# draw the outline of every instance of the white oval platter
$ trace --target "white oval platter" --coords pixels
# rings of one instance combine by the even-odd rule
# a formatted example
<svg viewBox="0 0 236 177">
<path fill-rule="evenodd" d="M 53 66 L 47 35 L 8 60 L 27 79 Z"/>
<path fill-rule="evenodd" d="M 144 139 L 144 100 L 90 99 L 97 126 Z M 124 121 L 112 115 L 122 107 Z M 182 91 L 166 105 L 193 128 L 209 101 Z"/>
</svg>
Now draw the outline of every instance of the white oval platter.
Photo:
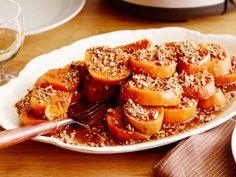
<svg viewBox="0 0 236 177">
<path fill-rule="evenodd" d="M 86 48 L 101 45 L 115 46 L 127 44 L 141 39 L 146 38 L 150 40 L 155 44 L 171 41 L 176 41 L 189 40 L 197 42 L 212 42 L 220 44 L 226 47 L 234 56 L 236 53 L 236 37 L 229 35 L 211 35 L 202 34 L 198 32 L 181 28 L 173 27 L 169 28 L 138 30 L 133 30 L 117 31 L 99 35 L 80 40 L 70 45 L 43 55 L 37 57 L 30 61 L 20 73 L 19 76 L 0 88 L 0 125 L 6 129 L 11 129 L 19 126 L 18 116 L 14 107 L 14 104 L 27 93 L 27 89 L 31 88 L 38 77 L 47 71 L 48 69 L 62 67 L 70 63 L 74 60 L 83 60 Z M 101 147 L 89 147 L 81 145 L 74 145 L 66 144 L 54 138 L 43 136 L 37 136 L 34 140 L 55 145 L 67 149 L 80 152 L 100 154 L 106 154 L 121 153 L 138 151 L 163 146 L 183 139 L 193 135 L 201 133 L 211 129 L 219 125 L 232 118 L 236 113 L 236 102 L 235 102 L 220 114 L 212 121 L 206 124 L 197 127 L 188 132 L 165 138 L 148 142 L 125 146 Z"/>
</svg>

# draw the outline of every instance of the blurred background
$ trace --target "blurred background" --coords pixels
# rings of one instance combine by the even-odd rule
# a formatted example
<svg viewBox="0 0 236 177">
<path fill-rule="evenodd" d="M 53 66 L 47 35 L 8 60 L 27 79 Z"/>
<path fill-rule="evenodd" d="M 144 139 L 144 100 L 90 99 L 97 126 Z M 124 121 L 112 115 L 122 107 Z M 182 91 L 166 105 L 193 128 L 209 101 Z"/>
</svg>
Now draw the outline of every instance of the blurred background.
<svg viewBox="0 0 236 177">
<path fill-rule="evenodd" d="M 53 26 L 51 30 L 47 29 L 43 32 L 34 34 L 30 36 L 26 36 L 22 49 L 15 58 L 15 62 L 8 62 L 6 66 L 10 70 L 14 64 L 15 66 L 15 70 L 20 71 L 24 66 L 20 59 L 21 57 L 28 61 L 37 56 L 49 52 L 53 50 L 72 43 L 78 40 L 89 36 L 117 30 L 159 28 L 173 26 L 182 27 L 199 31 L 200 32 L 220 34 L 225 33 L 232 34 L 236 34 L 236 11 L 233 11 L 235 6 L 233 0 L 190 0 L 149 0 L 145 1 L 141 0 L 90 0 L 84 1 L 78 0 L 76 5 L 74 0 L 68 1 L 59 0 L 61 1 L 52 0 L 50 1 L 45 0 L 37 1 L 41 3 L 27 7 L 27 4 L 34 4 L 29 0 L 15 0 L 23 5 L 23 17 L 26 5 L 27 9 L 31 9 L 31 13 L 35 15 L 39 14 L 41 19 L 32 21 L 36 24 L 40 24 L 43 19 L 42 15 L 52 14 L 53 6 L 57 5 L 59 10 L 55 14 L 61 11 L 63 13 L 58 15 L 59 22 L 54 22 L 58 25 Z M 62 21 L 67 11 L 73 9 L 73 5 L 78 11 L 73 13 L 78 13 L 66 21 Z M 39 9 L 38 11 L 32 10 L 32 7 L 36 7 L 44 9 L 47 7 L 52 10 L 42 12 Z M 31 16 L 26 13 L 26 20 L 32 20 Z M 181 4 L 171 2 L 181 2 Z M 70 5 L 65 6 L 65 2 Z M 78 9 L 78 5 L 82 9 Z M 23 51 L 31 51 L 29 52 L 21 52 Z"/>
</svg>

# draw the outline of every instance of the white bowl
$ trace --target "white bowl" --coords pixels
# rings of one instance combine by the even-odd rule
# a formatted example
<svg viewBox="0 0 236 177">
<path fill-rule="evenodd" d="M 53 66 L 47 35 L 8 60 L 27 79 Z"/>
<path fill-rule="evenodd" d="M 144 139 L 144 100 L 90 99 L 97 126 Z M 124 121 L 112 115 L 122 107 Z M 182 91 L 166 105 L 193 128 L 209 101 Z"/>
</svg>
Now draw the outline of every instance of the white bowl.
<svg viewBox="0 0 236 177">
<path fill-rule="evenodd" d="M 65 23 L 71 19 L 75 16 L 81 11 L 85 4 L 85 0 L 14 0 L 19 3 L 22 8 L 22 12 L 25 24 L 26 35 L 31 35 L 43 32 L 54 28 Z"/>
</svg>

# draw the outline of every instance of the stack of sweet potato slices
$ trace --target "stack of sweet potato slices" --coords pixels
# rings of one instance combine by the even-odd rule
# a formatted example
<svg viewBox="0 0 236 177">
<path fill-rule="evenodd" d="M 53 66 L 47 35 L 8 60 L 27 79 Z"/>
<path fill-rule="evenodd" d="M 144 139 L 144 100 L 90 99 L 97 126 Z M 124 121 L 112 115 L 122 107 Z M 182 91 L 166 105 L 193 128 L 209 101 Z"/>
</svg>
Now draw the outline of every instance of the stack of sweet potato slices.
<svg viewBox="0 0 236 177">
<path fill-rule="evenodd" d="M 85 61 L 89 69 L 89 71 L 93 78 L 99 82 L 109 85 L 121 85 L 118 98 L 120 104 L 117 108 L 109 110 L 107 117 L 108 130 L 118 139 L 122 140 L 137 139 L 141 140 L 157 133 L 161 128 L 163 123 L 170 124 L 178 123 L 191 120 L 194 116 L 198 109 L 206 109 L 218 111 L 222 109 L 226 104 L 227 100 L 221 89 L 222 85 L 234 83 L 234 58 L 231 58 L 227 49 L 217 44 L 197 44 L 189 41 L 175 42 L 170 42 L 155 46 L 144 40 L 142 40 L 128 46 L 132 46 L 136 49 L 124 51 L 117 48 L 123 57 L 113 58 L 111 63 L 106 64 L 111 68 L 103 70 L 104 66 L 98 69 L 100 63 L 106 61 L 106 51 L 102 51 L 103 47 L 89 49 L 89 52 L 99 50 L 98 54 L 90 55 L 86 55 Z M 116 73 L 115 69 L 111 69 L 113 65 L 112 63 L 120 60 L 122 58 L 122 63 L 125 67 Z M 97 73 L 95 76 L 90 70 L 92 68 L 96 69 Z M 116 78 L 117 83 L 111 84 L 110 80 Z M 101 76 L 106 76 L 106 80 L 100 80 Z M 145 45 L 138 45 L 145 41 Z M 140 133 L 147 136 L 141 136 Z M 105 73 L 108 71 L 113 73 Z M 112 74 L 116 76 L 112 78 Z M 124 75 L 119 73 L 126 73 Z M 220 84 L 218 82 L 221 78 Z"/>
<path fill-rule="evenodd" d="M 39 78 L 32 89 L 24 100 L 17 103 L 21 121 L 24 124 L 34 124 L 42 121 L 57 120 L 67 118 L 67 113 L 69 106 L 82 100 L 89 102 L 97 102 L 112 99 L 117 102 L 117 107 L 109 109 L 106 116 L 107 127 L 110 133 L 119 140 L 144 140 L 148 139 L 162 128 L 163 123 L 168 124 L 173 124 L 191 120 L 199 109 L 204 109 L 218 111 L 222 109 L 227 103 L 227 99 L 221 89 L 226 87 L 235 90 L 234 83 L 236 80 L 236 58 L 231 56 L 226 48 L 217 44 L 206 44 L 202 43 L 198 44 L 189 41 L 173 42 L 169 42 L 158 45 L 153 45 L 148 39 L 145 39 L 123 46 L 114 47 L 100 46 L 87 49 L 84 62 L 75 62 L 63 68 L 53 69 L 47 72 Z M 20 107 L 23 102 L 27 102 L 24 108 Z"/>
</svg>

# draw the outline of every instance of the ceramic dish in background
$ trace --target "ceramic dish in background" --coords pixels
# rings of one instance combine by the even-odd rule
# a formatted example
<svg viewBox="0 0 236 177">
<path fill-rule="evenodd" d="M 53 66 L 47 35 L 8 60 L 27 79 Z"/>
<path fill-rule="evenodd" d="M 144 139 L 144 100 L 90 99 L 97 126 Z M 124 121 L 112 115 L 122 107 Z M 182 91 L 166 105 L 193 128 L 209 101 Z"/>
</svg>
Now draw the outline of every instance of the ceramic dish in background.
<svg viewBox="0 0 236 177">
<path fill-rule="evenodd" d="M 235 161 L 236 163 L 236 127 L 235 126 L 232 136 L 231 145 L 232 153 Z"/>
<path fill-rule="evenodd" d="M 14 104 L 27 93 L 27 89 L 32 88 L 37 78 L 47 71 L 48 69 L 62 67 L 77 59 L 83 59 L 86 49 L 93 46 L 103 45 L 107 45 L 111 47 L 127 44 L 144 38 L 150 39 L 152 43 L 157 44 L 172 41 L 177 41 L 188 40 L 196 42 L 211 42 L 220 44 L 224 46 L 229 50 L 231 54 L 236 55 L 236 37 L 228 35 L 206 35 L 198 32 L 180 28 L 163 28 L 161 29 L 119 31 L 108 33 L 87 38 L 76 42 L 70 45 L 38 57 L 30 61 L 20 73 L 19 76 L 0 88 L 0 97 L 2 101 L 0 101 L 0 125 L 6 129 L 11 129 L 19 126 L 19 122 L 17 113 Z M 157 140 L 132 145 L 107 147 L 90 147 L 79 145 L 74 145 L 66 144 L 52 137 L 40 136 L 34 138 L 34 140 L 55 145 L 64 148 L 75 151 L 100 154 L 106 154 L 130 152 L 153 148 L 165 145 L 178 141 L 190 136 L 204 132 L 217 126 L 232 118 L 236 113 L 236 101 L 234 103 L 217 116 L 214 120 L 206 124 L 197 127 L 187 132 Z"/>
<path fill-rule="evenodd" d="M 14 0 L 19 3 L 22 8 L 26 31 L 26 35 L 31 35 L 46 31 L 54 28 L 58 26 L 63 24 L 71 19 L 75 16 L 81 11 L 85 4 L 85 0 L 32 0 Z"/>
</svg>

